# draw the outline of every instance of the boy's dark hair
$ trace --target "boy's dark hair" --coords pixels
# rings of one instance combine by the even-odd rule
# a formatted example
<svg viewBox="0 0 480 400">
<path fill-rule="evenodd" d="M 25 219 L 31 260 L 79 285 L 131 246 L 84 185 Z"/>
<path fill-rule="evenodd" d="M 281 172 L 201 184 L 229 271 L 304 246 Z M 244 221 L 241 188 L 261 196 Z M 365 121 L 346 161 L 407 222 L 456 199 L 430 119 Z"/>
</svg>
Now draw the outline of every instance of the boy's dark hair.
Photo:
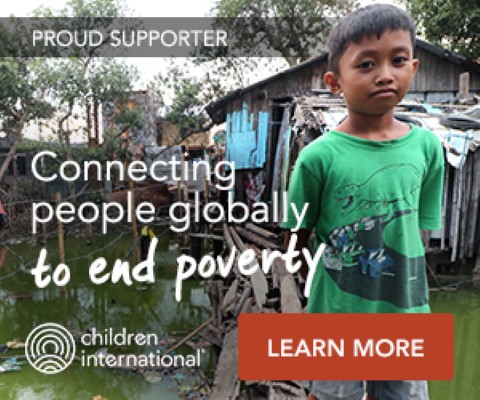
<svg viewBox="0 0 480 400">
<path fill-rule="evenodd" d="M 338 63 L 340 59 L 350 42 L 359 43 L 364 37 L 374 35 L 378 38 L 387 30 L 405 30 L 409 32 L 412 40 L 412 49 L 415 49 L 415 26 L 409 14 L 397 7 L 386 4 L 374 4 L 356 10 L 345 16 L 333 29 L 330 34 L 328 41 L 329 56 L 328 63 L 329 70 L 339 74 Z"/>
</svg>

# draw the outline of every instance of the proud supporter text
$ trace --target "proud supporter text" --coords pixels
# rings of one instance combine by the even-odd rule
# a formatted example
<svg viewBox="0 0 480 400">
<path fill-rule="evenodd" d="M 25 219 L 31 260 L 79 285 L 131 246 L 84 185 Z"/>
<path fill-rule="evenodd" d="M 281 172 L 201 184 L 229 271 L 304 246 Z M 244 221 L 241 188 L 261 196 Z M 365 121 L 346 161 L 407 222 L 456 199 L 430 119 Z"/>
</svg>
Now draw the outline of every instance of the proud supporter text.
<svg viewBox="0 0 480 400">
<path fill-rule="evenodd" d="M 184 47 L 197 47 L 201 45 L 208 47 L 227 47 L 227 32 L 224 30 L 179 29 L 181 30 L 133 29 L 123 30 L 117 29 L 113 30 L 107 34 L 97 30 L 92 30 L 74 31 L 64 30 L 56 31 L 52 29 L 46 30 L 33 30 L 32 35 L 32 42 L 33 46 L 53 47 L 90 47 L 95 48 L 106 44 L 112 47 L 129 47 L 152 46 L 157 43 L 164 47 L 170 48 L 175 46 Z"/>
</svg>

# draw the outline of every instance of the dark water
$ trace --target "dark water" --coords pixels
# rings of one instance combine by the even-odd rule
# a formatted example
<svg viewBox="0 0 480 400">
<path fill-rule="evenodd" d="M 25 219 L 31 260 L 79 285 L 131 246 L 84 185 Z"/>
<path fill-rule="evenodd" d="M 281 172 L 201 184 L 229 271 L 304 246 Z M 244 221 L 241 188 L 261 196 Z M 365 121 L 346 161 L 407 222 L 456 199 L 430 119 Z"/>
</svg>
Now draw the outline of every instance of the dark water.
<svg viewBox="0 0 480 400">
<path fill-rule="evenodd" d="M 17 256 L 9 251 L 0 272 L 0 344 L 15 338 L 24 340 L 33 328 L 44 322 L 56 322 L 72 330 L 82 331 L 94 327 L 98 330 L 109 328 L 119 332 L 124 326 L 128 332 L 156 333 L 160 338 L 180 337 L 211 317 L 203 306 L 209 305 L 203 283 L 197 280 L 184 281 L 182 300 L 179 304 L 175 300 L 176 258 L 179 252 L 174 247 L 175 237 L 164 235 L 160 237 L 155 262 L 156 284 L 146 287 L 134 284 L 130 288 L 123 283 L 98 285 L 92 284 L 88 275 L 88 267 L 93 260 L 101 256 L 106 258 L 110 269 L 114 259 L 124 257 L 133 243 L 129 234 L 120 235 L 116 233 L 105 236 L 97 237 L 93 246 L 87 246 L 82 238 L 66 238 L 66 263 L 71 267 L 72 277 L 64 292 L 52 285 L 44 289 L 37 289 L 32 276 L 22 272 L 15 273 L 21 264 L 19 257 L 30 268 L 36 262 L 40 247 L 25 243 L 11 247 Z M 90 400 L 92 396 L 100 394 L 111 400 L 166 400 L 179 398 L 177 383 L 167 377 L 156 383 L 149 382 L 143 376 L 96 367 L 83 367 L 76 361 L 69 368 L 57 375 L 43 375 L 27 365 L 20 371 L 0 375 L 0 400 Z M 453 292 L 438 292 L 431 295 L 432 312 L 452 313 L 455 317 L 455 380 L 430 382 L 431 400 L 480 400 L 480 294 L 466 289 Z M 51 240 L 47 246 L 49 263 L 56 265 L 58 261 L 56 240 Z M 202 367 L 206 369 L 210 362 L 207 351 L 202 358 Z M 19 299 L 11 298 L 12 294 L 30 294 L 29 298 Z M 7 354 L 23 354 L 23 350 L 16 350 Z M 99 249 L 85 258 L 77 258 Z"/>
<path fill-rule="evenodd" d="M 191 280 L 184 282 L 182 303 L 175 302 L 176 259 L 179 250 L 174 249 L 175 238 L 163 235 L 159 240 L 155 263 L 156 283 L 147 287 L 134 284 L 130 287 L 121 282 L 116 284 L 108 283 L 96 286 L 90 281 L 88 270 L 91 262 L 98 257 L 104 257 L 109 261 L 107 271 L 111 269 L 114 260 L 125 256 L 132 245 L 132 237 L 128 234 L 121 235 L 117 233 L 96 238 L 93 246 L 86 246 L 83 238 L 67 238 L 65 249 L 66 264 L 71 267 L 71 279 L 64 292 L 53 284 L 43 289 L 37 288 L 31 275 L 22 272 L 3 278 L 19 268 L 20 258 L 26 263 L 37 259 L 40 247 L 24 244 L 11 247 L 18 257 L 9 252 L 0 272 L 0 343 L 4 343 L 16 337 L 24 341 L 33 328 L 45 322 L 54 322 L 74 331 L 82 331 L 94 327 L 102 333 L 106 328 L 112 328 L 114 332 L 120 332 L 123 327 L 128 332 L 156 333 L 160 339 L 174 336 L 179 339 L 211 316 L 202 306 L 208 306 L 208 299 L 200 281 Z M 74 362 L 70 367 L 57 375 L 44 375 L 25 365 L 20 372 L 12 372 L 0 375 L 0 399 L 23 400 L 42 400 L 89 399 L 99 394 L 111 400 L 123 400 L 177 399 L 177 384 L 170 378 L 163 378 L 159 383 L 150 383 L 141 375 L 115 371 L 100 367 L 82 367 L 79 362 Z M 51 240 L 47 246 L 49 263 L 56 265 L 58 261 L 56 240 Z M 143 347 L 119 349 L 124 353 L 142 353 Z M 11 294 L 31 294 L 31 298 L 13 299 Z M 202 366 L 208 366 L 208 352 L 202 355 Z M 100 248 L 105 248 L 80 260 L 79 257 Z M 22 350 L 9 351 L 7 355 L 24 354 Z M 180 352 L 190 352 L 194 350 L 181 349 Z M 93 349 L 86 354 L 93 354 Z"/>
</svg>

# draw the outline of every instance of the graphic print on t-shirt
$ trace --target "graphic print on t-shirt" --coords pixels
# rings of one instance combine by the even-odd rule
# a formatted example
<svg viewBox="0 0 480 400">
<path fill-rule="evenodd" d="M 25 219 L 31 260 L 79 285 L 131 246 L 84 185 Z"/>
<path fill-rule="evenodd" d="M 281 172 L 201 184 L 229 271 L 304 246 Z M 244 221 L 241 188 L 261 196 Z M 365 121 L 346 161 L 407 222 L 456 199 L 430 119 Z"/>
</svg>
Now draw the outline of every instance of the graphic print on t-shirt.
<svg viewBox="0 0 480 400">
<path fill-rule="evenodd" d="M 407 181 L 403 181 L 403 186 L 393 191 L 386 191 L 384 188 L 385 183 L 395 175 L 399 176 L 413 174 L 419 177 L 420 171 L 413 164 L 399 163 L 386 166 L 375 171 L 362 183 L 348 183 L 342 186 L 335 191 L 335 200 L 343 203 L 341 215 L 346 216 L 356 211 L 360 211 L 364 208 L 369 209 L 375 209 L 376 215 L 387 214 L 386 220 L 390 219 L 394 210 L 398 208 L 400 200 L 404 202 L 412 208 L 413 204 L 414 192 L 418 190 L 420 186 L 419 182 L 412 184 Z"/>
<path fill-rule="evenodd" d="M 342 182 L 339 188 L 334 191 L 334 199 L 339 205 L 339 214 L 347 218 L 351 217 L 353 222 L 337 227 L 329 233 L 329 245 L 323 255 L 323 263 L 328 273 L 342 290 L 366 298 L 389 301 L 400 307 L 411 307 L 404 289 L 397 284 L 397 279 L 410 282 L 411 288 L 422 288 L 424 284 L 424 275 L 422 271 L 424 267 L 423 255 L 419 256 L 415 254 L 417 234 L 411 230 L 416 228 L 417 211 L 418 206 L 414 199 L 418 197 L 421 181 L 421 173 L 413 164 L 397 163 L 380 168 L 369 175 L 364 181 L 357 183 L 350 181 Z M 397 186 L 385 185 L 395 176 L 399 177 Z M 399 232 L 405 232 L 404 237 L 398 238 Z M 398 243 L 407 243 L 404 247 Z M 397 229 L 399 224 L 403 229 Z"/>
</svg>

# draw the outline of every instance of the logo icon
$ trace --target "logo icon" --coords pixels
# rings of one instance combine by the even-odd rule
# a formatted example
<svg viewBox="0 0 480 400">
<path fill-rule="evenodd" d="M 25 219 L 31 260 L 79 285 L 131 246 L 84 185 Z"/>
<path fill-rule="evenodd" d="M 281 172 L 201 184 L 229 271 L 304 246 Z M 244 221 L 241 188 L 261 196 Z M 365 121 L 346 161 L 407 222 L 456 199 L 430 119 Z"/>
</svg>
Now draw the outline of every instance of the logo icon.
<svg viewBox="0 0 480 400">
<path fill-rule="evenodd" d="M 72 362 L 74 358 L 76 349 L 74 339 L 70 332 L 63 326 L 55 323 L 44 323 L 31 331 L 26 340 L 25 347 L 25 354 L 28 361 L 37 371 L 46 374 L 56 374 L 66 369 Z"/>
</svg>

